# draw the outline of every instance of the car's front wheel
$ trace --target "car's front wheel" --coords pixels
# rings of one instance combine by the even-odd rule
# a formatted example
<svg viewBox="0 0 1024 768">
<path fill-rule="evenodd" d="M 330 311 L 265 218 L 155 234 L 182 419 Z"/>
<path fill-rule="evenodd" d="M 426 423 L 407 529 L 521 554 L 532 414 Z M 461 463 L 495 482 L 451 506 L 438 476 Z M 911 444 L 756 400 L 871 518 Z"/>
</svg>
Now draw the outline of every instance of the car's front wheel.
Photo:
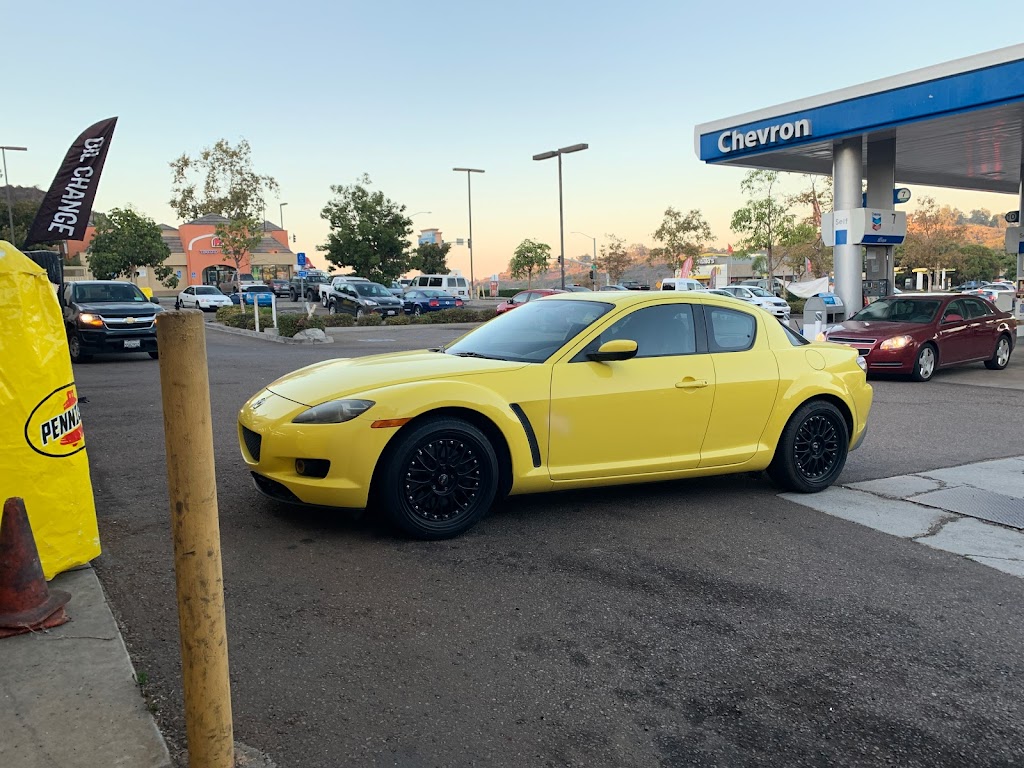
<svg viewBox="0 0 1024 768">
<path fill-rule="evenodd" d="M 921 347 L 918 353 L 911 376 L 915 381 L 922 382 L 927 382 L 933 377 L 937 366 L 937 355 L 935 347 L 930 344 L 926 344 Z"/>
<path fill-rule="evenodd" d="M 328 314 L 333 315 L 337 314 L 338 310 L 336 302 L 331 301 L 328 306 Z"/>
<path fill-rule="evenodd" d="M 1003 370 L 1007 365 L 1009 361 L 1011 352 L 1011 346 L 1009 337 L 1004 334 L 1000 336 L 997 342 L 995 350 L 991 359 L 984 362 L 987 369 L 994 370 Z"/>
<path fill-rule="evenodd" d="M 498 464 L 495 452 L 487 437 L 476 427 L 468 422 L 453 418 L 432 418 L 415 425 L 397 436 L 395 446 L 384 456 L 379 479 L 379 498 L 392 522 L 405 533 L 415 538 L 429 540 L 450 538 L 459 535 L 477 523 L 488 511 L 495 498 L 499 482 Z"/>
<path fill-rule="evenodd" d="M 849 429 L 843 416 L 835 405 L 823 400 L 806 402 L 796 410 L 781 434 L 772 463 L 768 467 L 768 475 L 777 485 L 786 490 L 808 493 L 821 491 L 830 486 L 837 478 L 845 465 L 849 448 Z"/>
<path fill-rule="evenodd" d="M 83 352 L 81 341 L 76 332 L 69 333 L 68 342 L 70 356 L 72 363 L 84 363 L 90 360 L 92 356 Z"/>
</svg>

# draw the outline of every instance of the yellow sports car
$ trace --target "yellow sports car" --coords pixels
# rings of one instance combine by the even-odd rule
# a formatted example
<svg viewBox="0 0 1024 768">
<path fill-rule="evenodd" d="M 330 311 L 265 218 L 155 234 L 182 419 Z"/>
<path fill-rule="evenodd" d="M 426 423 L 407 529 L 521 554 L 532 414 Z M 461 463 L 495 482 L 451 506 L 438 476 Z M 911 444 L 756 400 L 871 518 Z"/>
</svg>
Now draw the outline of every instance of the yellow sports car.
<svg viewBox="0 0 1024 768">
<path fill-rule="evenodd" d="M 442 348 L 317 363 L 281 378 L 251 398 L 239 413 L 239 438 L 243 456 L 261 492 L 284 502 L 343 508 L 381 507 L 401 530 L 416 538 L 437 539 L 458 535 L 480 520 L 498 496 L 763 470 L 784 489 L 814 493 L 831 485 L 842 471 L 849 451 L 861 443 L 872 399 L 862 360 L 851 347 L 807 342 L 761 309 L 708 293 L 565 293 L 537 300 L 494 319 Z"/>
</svg>

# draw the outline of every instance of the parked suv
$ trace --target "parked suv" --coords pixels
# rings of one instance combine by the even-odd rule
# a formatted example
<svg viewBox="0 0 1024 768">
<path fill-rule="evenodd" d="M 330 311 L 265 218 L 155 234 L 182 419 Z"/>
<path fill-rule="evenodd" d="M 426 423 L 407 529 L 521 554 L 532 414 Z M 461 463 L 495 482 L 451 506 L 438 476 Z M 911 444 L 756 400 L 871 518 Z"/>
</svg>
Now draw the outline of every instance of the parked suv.
<svg viewBox="0 0 1024 768">
<path fill-rule="evenodd" d="M 387 317 L 404 314 L 404 307 L 402 299 L 395 296 L 384 286 L 370 281 L 362 281 L 342 282 L 338 281 L 335 285 L 330 296 L 328 308 L 329 314 L 348 313 L 358 318 L 369 313 L 374 313 Z"/>
<path fill-rule="evenodd" d="M 156 318 L 163 308 L 149 300 L 138 287 L 127 281 L 102 281 L 96 280 L 66 283 L 59 293 L 72 362 L 85 362 L 98 353 L 115 353 L 146 352 L 154 359 L 158 358 L 156 331 Z"/>
<path fill-rule="evenodd" d="M 305 277 L 301 278 L 297 276 L 291 279 L 289 285 L 289 298 L 293 301 L 297 301 L 301 298 L 311 302 L 319 299 L 319 285 L 331 283 L 331 276 L 326 272 L 315 270 L 309 270 Z"/>
</svg>

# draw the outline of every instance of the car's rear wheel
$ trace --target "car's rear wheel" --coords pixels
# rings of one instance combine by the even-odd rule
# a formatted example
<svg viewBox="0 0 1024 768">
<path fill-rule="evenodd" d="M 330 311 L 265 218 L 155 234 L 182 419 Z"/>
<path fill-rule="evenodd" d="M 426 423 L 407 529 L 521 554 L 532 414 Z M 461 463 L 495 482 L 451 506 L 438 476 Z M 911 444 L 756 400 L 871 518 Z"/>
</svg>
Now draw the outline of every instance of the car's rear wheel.
<svg viewBox="0 0 1024 768">
<path fill-rule="evenodd" d="M 936 369 L 938 360 L 936 348 L 931 344 L 924 344 L 919 351 L 917 355 L 911 377 L 914 380 L 920 382 L 927 382 L 933 377 Z"/>
<path fill-rule="evenodd" d="M 849 448 L 849 429 L 843 416 L 836 406 L 824 400 L 815 400 L 804 404 L 793 414 L 782 433 L 772 462 L 767 470 L 770 478 L 783 489 L 805 493 L 812 493 L 824 490 L 836 480 L 845 465 Z"/>
<path fill-rule="evenodd" d="M 72 363 L 83 363 L 87 362 L 91 359 L 91 355 L 86 354 L 82 349 L 82 344 L 77 334 L 72 332 L 68 338 L 68 343 L 70 356 Z"/>
<path fill-rule="evenodd" d="M 990 360 L 985 361 L 986 368 L 993 370 L 1003 370 L 1007 365 L 1009 361 L 1012 348 L 1009 337 L 1004 334 L 999 337 L 993 356 Z"/>
<path fill-rule="evenodd" d="M 417 316 L 421 315 L 422 313 L 422 309 L 420 305 L 415 305 L 413 310 L 413 314 Z"/>
<path fill-rule="evenodd" d="M 385 457 L 380 476 L 380 500 L 393 523 L 406 534 L 419 539 L 444 539 L 459 535 L 477 523 L 490 509 L 498 490 L 499 472 L 496 454 L 488 439 L 478 428 L 463 420 L 451 418 L 434 418 L 415 425 L 397 436 L 395 446 Z"/>
</svg>

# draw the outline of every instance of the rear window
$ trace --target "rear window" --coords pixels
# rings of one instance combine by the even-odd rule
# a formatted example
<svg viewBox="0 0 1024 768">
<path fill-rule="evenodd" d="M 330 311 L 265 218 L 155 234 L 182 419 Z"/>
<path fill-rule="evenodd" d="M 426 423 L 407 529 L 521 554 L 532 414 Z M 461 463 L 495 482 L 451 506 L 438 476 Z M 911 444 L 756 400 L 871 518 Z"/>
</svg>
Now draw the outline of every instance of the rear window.
<svg viewBox="0 0 1024 768">
<path fill-rule="evenodd" d="M 198 295 L 222 295 L 221 291 L 215 287 L 211 286 L 197 286 L 195 289 L 195 293 Z"/>
<path fill-rule="evenodd" d="M 709 345 L 712 352 L 733 352 L 749 350 L 753 345 L 756 329 L 756 319 L 748 313 L 728 309 L 708 307 L 709 331 Z"/>
</svg>

